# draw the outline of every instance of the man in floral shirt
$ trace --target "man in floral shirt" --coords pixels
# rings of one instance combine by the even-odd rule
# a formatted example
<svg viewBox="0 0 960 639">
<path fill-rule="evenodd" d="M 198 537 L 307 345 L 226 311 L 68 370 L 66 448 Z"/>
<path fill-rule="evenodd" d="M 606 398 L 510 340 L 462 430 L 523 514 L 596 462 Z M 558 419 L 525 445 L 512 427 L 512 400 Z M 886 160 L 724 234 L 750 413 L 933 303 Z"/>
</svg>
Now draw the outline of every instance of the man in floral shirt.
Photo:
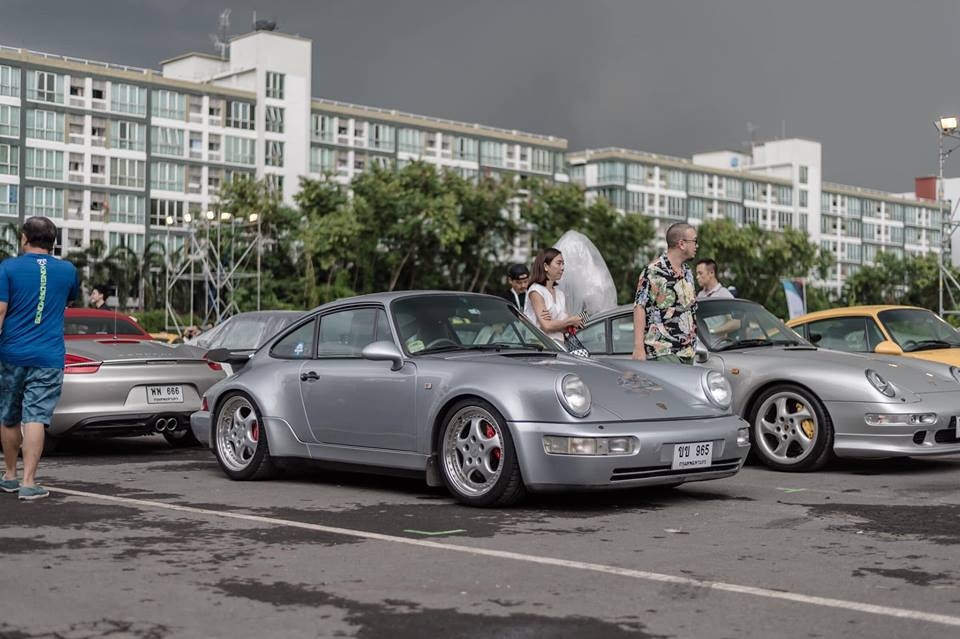
<svg viewBox="0 0 960 639">
<path fill-rule="evenodd" d="M 655 359 L 689 364 L 693 363 L 696 334 L 695 312 L 696 308 L 696 293 L 693 274 L 686 262 L 695 258 L 698 243 L 697 228 L 685 223 L 675 223 L 668 228 L 666 234 L 667 250 L 644 268 L 639 277 L 634 310 L 634 349 L 632 358 L 636 360 Z"/>
</svg>

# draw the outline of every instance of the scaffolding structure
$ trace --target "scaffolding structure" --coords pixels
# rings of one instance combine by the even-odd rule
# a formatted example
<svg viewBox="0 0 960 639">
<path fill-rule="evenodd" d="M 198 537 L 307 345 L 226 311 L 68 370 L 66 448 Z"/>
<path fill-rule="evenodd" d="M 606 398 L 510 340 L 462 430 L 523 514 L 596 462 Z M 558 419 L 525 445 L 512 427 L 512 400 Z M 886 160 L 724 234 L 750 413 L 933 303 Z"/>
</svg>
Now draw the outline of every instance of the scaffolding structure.
<svg viewBox="0 0 960 639">
<path fill-rule="evenodd" d="M 954 233 L 960 230 L 960 221 L 956 217 L 960 200 L 951 206 L 944 198 L 944 164 L 951 154 L 960 147 L 960 118 L 953 116 L 939 117 L 934 123 L 938 131 L 938 160 L 937 201 L 941 214 L 941 227 L 938 286 L 939 316 L 945 319 L 949 315 L 960 315 L 958 308 L 958 300 L 960 300 L 960 284 L 952 271 L 952 238 Z M 951 140 L 956 143 L 950 148 L 946 148 L 944 144 Z M 945 308 L 945 293 L 949 300 L 950 309 Z"/>
<path fill-rule="evenodd" d="M 165 323 L 168 330 L 173 330 L 182 335 L 185 328 L 192 323 L 202 309 L 200 327 L 214 326 L 240 311 L 235 299 L 236 288 L 240 281 L 256 278 L 256 309 L 260 311 L 261 297 L 263 236 L 257 214 L 251 214 L 249 221 L 240 222 L 225 212 L 219 216 L 208 210 L 207 220 L 200 222 L 202 235 L 194 225 L 189 226 L 182 249 L 176 252 L 169 251 L 169 229 L 165 262 Z M 185 291 L 188 297 L 188 308 L 176 308 L 174 297 L 182 297 Z M 230 228 L 229 241 L 224 245 L 223 226 Z M 202 304 L 198 304 L 198 289 L 202 294 Z M 185 316 L 190 318 L 189 322 L 184 321 Z"/>
</svg>

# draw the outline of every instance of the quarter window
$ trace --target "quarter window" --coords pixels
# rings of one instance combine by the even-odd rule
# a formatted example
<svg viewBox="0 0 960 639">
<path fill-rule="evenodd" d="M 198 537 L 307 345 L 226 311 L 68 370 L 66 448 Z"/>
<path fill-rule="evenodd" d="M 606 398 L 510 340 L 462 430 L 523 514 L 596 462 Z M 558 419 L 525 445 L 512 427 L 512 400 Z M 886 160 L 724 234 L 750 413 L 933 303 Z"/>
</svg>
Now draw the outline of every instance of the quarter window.
<svg viewBox="0 0 960 639">
<path fill-rule="evenodd" d="M 316 321 L 311 321 L 302 325 L 295 329 L 280 340 L 273 346 L 270 352 L 271 356 L 280 359 L 310 359 L 313 348 L 315 328 Z"/>
</svg>

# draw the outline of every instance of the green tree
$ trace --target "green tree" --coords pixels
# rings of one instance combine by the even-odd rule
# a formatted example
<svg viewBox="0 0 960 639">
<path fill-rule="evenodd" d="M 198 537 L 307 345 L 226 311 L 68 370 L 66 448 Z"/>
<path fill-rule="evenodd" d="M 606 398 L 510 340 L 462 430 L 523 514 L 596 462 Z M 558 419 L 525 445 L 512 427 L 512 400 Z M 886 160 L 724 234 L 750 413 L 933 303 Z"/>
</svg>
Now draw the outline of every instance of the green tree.
<svg viewBox="0 0 960 639">
<path fill-rule="evenodd" d="M 934 310 L 939 310 L 939 256 L 932 254 L 921 256 L 910 256 L 902 258 L 890 252 L 880 252 L 872 265 L 864 265 L 856 272 L 846 278 L 842 295 L 845 305 L 868 304 L 900 304 L 917 306 Z M 945 295 L 945 306 L 950 303 L 949 295 Z M 951 273 L 957 278 L 956 270 L 951 268 Z"/>
<path fill-rule="evenodd" d="M 740 297 L 757 301 L 779 317 L 786 317 L 786 301 L 780 281 L 782 277 L 824 278 L 832 263 L 832 256 L 822 251 L 801 231 L 790 228 L 777 232 L 764 230 L 755 225 L 737 227 L 730 219 L 705 221 L 698 229 L 699 243 L 697 257 L 717 260 L 719 269 L 718 278 L 726 285 L 736 285 Z"/>
<path fill-rule="evenodd" d="M 350 206 L 345 187 L 328 178 L 320 179 L 301 178 L 299 191 L 294 197 L 302 215 L 301 220 L 305 276 L 304 294 L 308 308 L 353 293 L 349 288 L 343 289 L 343 278 L 339 278 L 340 272 L 346 272 L 356 260 L 356 242 L 361 230 L 354 211 Z M 323 279 L 324 285 L 322 289 L 317 286 L 318 277 Z M 320 273 L 316 268 L 319 264 Z"/>
</svg>

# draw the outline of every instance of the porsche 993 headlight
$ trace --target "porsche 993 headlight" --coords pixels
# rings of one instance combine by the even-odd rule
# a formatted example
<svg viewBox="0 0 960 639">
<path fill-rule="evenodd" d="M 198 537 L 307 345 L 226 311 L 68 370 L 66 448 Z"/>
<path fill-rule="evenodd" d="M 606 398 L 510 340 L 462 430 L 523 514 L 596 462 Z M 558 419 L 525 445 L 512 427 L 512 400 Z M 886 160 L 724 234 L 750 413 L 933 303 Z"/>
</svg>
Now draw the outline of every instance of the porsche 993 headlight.
<svg viewBox="0 0 960 639">
<path fill-rule="evenodd" d="M 708 399 L 717 406 L 725 409 L 730 407 L 732 400 L 732 389 L 727 379 L 719 371 L 710 370 L 703 376 L 702 381 L 703 388 Z"/>
<path fill-rule="evenodd" d="M 895 397 L 896 392 L 892 385 L 882 377 L 879 373 L 872 369 L 866 369 L 865 374 L 867 379 L 871 385 L 884 395 L 888 397 Z"/>
<path fill-rule="evenodd" d="M 557 385 L 557 392 L 559 400 L 567 412 L 576 417 L 585 417 L 591 411 L 592 398 L 589 388 L 586 384 L 578 375 L 572 374 L 568 374 L 560 378 Z"/>
</svg>

